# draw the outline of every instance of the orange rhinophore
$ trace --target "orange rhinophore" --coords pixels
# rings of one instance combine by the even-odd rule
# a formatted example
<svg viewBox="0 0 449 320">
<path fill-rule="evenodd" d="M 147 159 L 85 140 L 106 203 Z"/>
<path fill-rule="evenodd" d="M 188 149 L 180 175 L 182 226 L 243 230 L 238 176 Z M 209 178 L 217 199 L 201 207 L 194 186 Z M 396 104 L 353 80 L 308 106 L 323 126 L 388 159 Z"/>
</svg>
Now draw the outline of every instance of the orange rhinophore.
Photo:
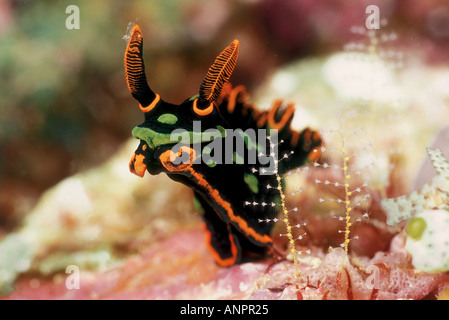
<svg viewBox="0 0 449 320">
<path fill-rule="evenodd" d="M 145 72 L 145 68 L 142 56 L 143 54 L 143 35 L 138 25 L 134 25 L 129 42 L 126 50 L 124 59 L 125 71 L 128 87 L 132 95 L 140 104 L 141 109 L 146 113 L 155 107 L 153 103 L 158 96 L 152 91 L 148 85 Z M 151 105 L 151 108 L 145 108 Z"/>
</svg>

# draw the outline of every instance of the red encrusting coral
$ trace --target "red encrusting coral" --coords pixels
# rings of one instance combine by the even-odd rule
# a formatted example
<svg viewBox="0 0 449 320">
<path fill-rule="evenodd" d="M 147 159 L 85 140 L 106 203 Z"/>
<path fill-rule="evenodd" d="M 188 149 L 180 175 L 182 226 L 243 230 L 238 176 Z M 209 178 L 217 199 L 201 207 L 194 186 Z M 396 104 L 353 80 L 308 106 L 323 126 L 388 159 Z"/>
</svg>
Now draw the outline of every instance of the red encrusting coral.
<svg viewBox="0 0 449 320">
<path fill-rule="evenodd" d="M 342 266 L 344 251 L 339 248 L 329 253 L 317 250 L 299 260 L 301 276 L 296 279 L 291 261 L 270 259 L 259 262 L 250 262 L 223 269 L 215 264 L 204 246 L 202 230 L 196 228 L 177 232 L 158 243 L 150 244 L 141 254 L 127 258 L 123 263 L 104 271 L 89 272 L 81 270 L 80 279 L 80 289 L 68 289 L 65 284 L 68 274 L 58 274 L 46 279 L 37 279 L 29 275 L 24 276 L 16 282 L 16 289 L 3 299 L 245 299 L 354 299 L 358 300 L 373 299 L 435 299 L 443 289 L 449 287 L 449 274 L 416 272 L 411 265 L 406 253 L 401 250 L 401 240 L 396 240 L 389 251 L 379 252 L 372 258 L 347 258 Z M 377 278 L 372 286 L 367 266 L 374 266 L 378 271 Z"/>
</svg>

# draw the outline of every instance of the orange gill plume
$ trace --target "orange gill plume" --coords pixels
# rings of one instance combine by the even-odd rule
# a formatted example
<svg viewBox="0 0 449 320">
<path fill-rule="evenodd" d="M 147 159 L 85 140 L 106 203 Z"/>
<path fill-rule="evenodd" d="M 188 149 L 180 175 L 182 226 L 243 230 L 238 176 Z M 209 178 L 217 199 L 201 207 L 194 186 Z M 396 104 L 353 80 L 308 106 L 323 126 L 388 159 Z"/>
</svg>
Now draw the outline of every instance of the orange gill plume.
<svg viewBox="0 0 449 320">
<path fill-rule="evenodd" d="M 200 106 L 210 106 L 218 97 L 223 88 L 224 84 L 227 83 L 234 70 L 238 56 L 239 46 L 239 40 L 235 40 L 218 55 L 201 84 L 199 92 L 199 102 Z"/>
</svg>

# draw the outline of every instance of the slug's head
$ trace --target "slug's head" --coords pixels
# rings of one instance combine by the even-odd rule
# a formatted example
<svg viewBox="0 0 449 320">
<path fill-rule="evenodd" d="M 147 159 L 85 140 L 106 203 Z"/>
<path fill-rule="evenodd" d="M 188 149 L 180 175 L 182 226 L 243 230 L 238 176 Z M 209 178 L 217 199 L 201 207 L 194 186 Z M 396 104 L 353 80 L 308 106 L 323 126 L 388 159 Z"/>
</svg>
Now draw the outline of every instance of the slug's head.
<svg viewBox="0 0 449 320">
<path fill-rule="evenodd" d="M 187 145 L 176 152 L 171 152 L 172 147 L 180 142 L 173 138 L 173 132 L 186 133 L 187 137 L 192 137 L 194 130 L 194 125 L 200 123 L 202 131 L 213 128 L 218 130 L 217 125 L 223 122 L 220 116 L 215 102 L 223 88 L 224 84 L 228 81 L 234 69 L 238 55 L 239 45 L 238 40 L 234 40 L 215 60 L 201 84 L 199 89 L 199 93 L 178 105 L 166 102 L 156 93 L 152 91 L 147 82 L 143 58 L 143 36 L 139 26 L 135 24 L 125 54 L 124 60 L 127 85 L 133 97 L 138 101 L 140 110 L 144 113 L 145 121 L 133 129 L 133 136 L 140 139 L 140 144 L 130 162 L 130 171 L 141 177 L 148 171 L 152 174 L 156 174 L 162 171 L 171 172 L 186 169 L 182 166 L 173 165 L 177 157 L 194 157 L 194 150 Z"/>
</svg>

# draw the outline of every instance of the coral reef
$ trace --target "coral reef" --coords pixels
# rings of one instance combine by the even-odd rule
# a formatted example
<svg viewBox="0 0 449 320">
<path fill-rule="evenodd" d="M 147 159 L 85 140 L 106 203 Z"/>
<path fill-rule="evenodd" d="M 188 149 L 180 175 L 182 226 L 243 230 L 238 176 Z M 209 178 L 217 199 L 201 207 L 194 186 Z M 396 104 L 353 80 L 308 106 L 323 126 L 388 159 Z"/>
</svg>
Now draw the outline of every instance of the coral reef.
<svg viewBox="0 0 449 320">
<path fill-rule="evenodd" d="M 0 0 L 0 72 L 0 108 L 5 116 L 0 119 L 0 299 L 241 299 L 298 300 L 323 299 L 449 299 L 448 138 L 449 100 L 447 54 L 449 33 L 447 4 L 443 0 L 374 1 L 382 8 L 381 30 L 368 30 L 362 25 L 366 17 L 364 1 L 303 1 L 275 0 L 153 1 L 99 1 L 79 3 L 83 18 L 80 31 L 66 30 L 63 26 L 65 4 Z M 149 40 L 145 58 L 154 66 L 149 76 L 161 95 L 179 101 L 197 90 L 198 79 L 226 39 L 240 38 L 239 67 L 230 82 L 245 84 L 252 96 L 241 94 L 264 111 L 280 98 L 297 108 L 290 125 L 296 131 L 308 126 L 319 129 L 325 143 L 322 157 L 275 178 L 276 186 L 255 185 L 254 176 L 245 176 L 244 185 L 262 192 L 279 192 L 279 199 L 269 204 L 280 210 L 278 217 L 258 220 L 273 227 L 272 257 L 222 268 L 215 263 L 204 242 L 201 202 L 192 203 L 192 191 L 162 175 L 139 179 L 128 172 L 129 156 L 135 150 L 136 139 L 127 140 L 139 114 L 128 95 L 122 68 L 125 28 L 139 22 Z M 265 203 L 248 200 L 252 212 Z M 173 117 L 165 116 L 161 122 L 174 122 Z"/>
</svg>

